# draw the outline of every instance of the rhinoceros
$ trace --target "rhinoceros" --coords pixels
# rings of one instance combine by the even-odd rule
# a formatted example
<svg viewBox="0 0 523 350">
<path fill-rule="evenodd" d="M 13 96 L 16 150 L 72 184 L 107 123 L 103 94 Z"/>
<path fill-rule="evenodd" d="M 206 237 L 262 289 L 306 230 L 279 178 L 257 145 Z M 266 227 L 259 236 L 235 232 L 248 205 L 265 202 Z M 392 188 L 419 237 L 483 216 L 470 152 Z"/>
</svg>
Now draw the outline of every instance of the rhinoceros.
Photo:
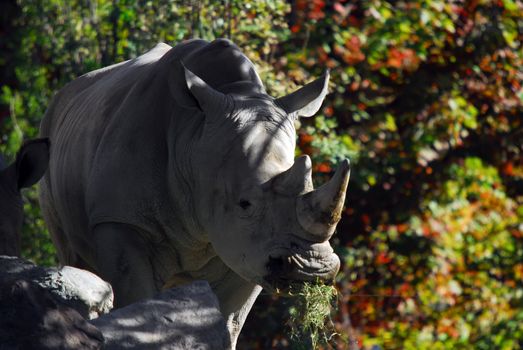
<svg viewBox="0 0 523 350">
<path fill-rule="evenodd" d="M 49 144 L 47 139 L 36 139 L 25 142 L 17 153 L 15 162 L 7 167 L 0 158 L 0 255 L 20 256 L 20 235 L 23 219 L 23 205 L 20 190 L 33 185 L 42 177 L 47 168 L 49 157 Z"/>
<path fill-rule="evenodd" d="M 328 242 L 341 216 L 350 169 L 348 160 L 343 160 L 331 180 L 317 189 L 313 189 L 310 158 L 305 155 L 294 160 L 296 139 L 295 120 L 299 117 L 310 117 L 318 111 L 327 92 L 329 73 L 286 96 L 275 99 L 268 95 L 251 61 L 230 40 L 218 39 L 211 42 L 197 39 L 180 43 L 174 47 L 161 43 L 142 56 L 85 74 L 68 84 L 56 94 L 41 124 L 41 135 L 50 138 L 52 145 L 49 169 L 41 186 L 41 205 L 62 263 L 90 270 L 112 283 L 117 308 L 147 297 L 162 289 L 198 280 L 207 280 L 216 294 L 229 329 L 233 347 L 249 310 L 263 287 L 270 291 L 305 281 L 332 280 L 339 268 L 340 261 Z"/>
</svg>

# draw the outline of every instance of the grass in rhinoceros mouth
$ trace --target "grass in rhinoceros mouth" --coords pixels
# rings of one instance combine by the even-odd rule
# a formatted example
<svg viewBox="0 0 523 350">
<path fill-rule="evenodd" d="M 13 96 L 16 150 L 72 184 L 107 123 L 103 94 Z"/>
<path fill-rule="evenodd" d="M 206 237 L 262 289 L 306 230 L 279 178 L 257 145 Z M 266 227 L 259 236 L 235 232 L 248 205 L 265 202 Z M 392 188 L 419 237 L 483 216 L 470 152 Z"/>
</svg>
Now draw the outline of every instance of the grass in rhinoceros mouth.
<svg viewBox="0 0 523 350">
<path fill-rule="evenodd" d="M 334 286 L 326 285 L 320 282 L 314 283 L 307 282 L 297 286 L 293 286 L 288 292 L 288 296 L 294 298 L 294 302 L 289 311 L 289 317 L 288 324 L 290 328 L 290 335 L 293 342 L 293 348 L 300 349 L 315 349 L 322 345 L 328 345 L 332 338 L 336 335 L 331 318 L 331 309 L 336 306 L 337 296 L 337 291 Z"/>
</svg>

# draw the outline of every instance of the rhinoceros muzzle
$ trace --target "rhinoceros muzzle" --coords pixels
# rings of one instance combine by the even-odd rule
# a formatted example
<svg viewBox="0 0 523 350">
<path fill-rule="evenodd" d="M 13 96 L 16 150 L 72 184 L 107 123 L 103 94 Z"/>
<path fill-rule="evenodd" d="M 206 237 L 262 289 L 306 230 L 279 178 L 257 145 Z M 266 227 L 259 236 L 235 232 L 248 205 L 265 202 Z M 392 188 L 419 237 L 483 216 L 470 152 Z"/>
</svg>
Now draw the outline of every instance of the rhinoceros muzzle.
<svg viewBox="0 0 523 350">
<path fill-rule="evenodd" d="M 273 288 L 284 289 L 295 283 L 299 283 L 308 281 L 313 282 L 320 280 L 326 283 L 331 283 L 339 270 L 340 264 L 339 259 L 328 242 L 311 244 L 312 242 L 301 240 L 296 237 L 292 237 L 290 245 L 277 247 L 270 252 L 267 266 L 267 273 L 265 280 L 271 289 Z"/>
<path fill-rule="evenodd" d="M 298 194 L 296 202 L 296 216 L 300 229 L 283 238 L 287 245 L 282 245 L 270 251 L 267 266 L 267 274 L 264 280 L 273 288 L 284 288 L 296 282 L 313 281 L 321 280 L 326 283 L 332 282 L 340 268 L 340 260 L 333 250 L 328 241 L 335 232 L 336 226 L 341 217 L 350 174 L 350 164 L 348 160 L 342 161 L 331 180 L 314 191 L 312 181 L 311 162 L 309 156 L 302 156 L 297 159 L 292 167 L 282 174 L 275 182 L 275 190 L 280 191 L 290 190 Z"/>
</svg>

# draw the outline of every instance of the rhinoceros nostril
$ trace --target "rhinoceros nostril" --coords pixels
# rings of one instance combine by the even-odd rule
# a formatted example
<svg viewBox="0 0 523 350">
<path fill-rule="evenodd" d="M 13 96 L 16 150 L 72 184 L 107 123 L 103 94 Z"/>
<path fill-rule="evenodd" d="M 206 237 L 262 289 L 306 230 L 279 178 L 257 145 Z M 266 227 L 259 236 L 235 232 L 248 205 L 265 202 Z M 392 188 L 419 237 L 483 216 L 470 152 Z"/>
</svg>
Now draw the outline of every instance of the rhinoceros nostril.
<svg viewBox="0 0 523 350">
<path fill-rule="evenodd" d="M 275 258 L 271 256 L 269 256 L 269 261 L 266 266 L 268 271 L 271 273 L 278 273 L 283 271 L 284 265 L 284 261 L 282 257 Z"/>
</svg>

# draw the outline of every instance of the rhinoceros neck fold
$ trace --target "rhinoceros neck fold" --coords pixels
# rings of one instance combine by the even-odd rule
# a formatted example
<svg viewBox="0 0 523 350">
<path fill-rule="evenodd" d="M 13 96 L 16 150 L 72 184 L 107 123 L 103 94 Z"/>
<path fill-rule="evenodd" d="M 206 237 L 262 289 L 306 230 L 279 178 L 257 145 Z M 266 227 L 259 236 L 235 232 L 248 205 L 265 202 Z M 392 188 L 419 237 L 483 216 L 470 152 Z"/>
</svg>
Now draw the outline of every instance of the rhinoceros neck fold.
<svg viewBox="0 0 523 350">
<path fill-rule="evenodd" d="M 181 120 L 181 118 L 174 118 L 171 122 L 168 138 L 171 141 L 168 146 L 169 150 L 168 152 L 169 164 L 167 178 L 170 195 L 175 212 L 173 214 L 177 216 L 183 227 L 186 234 L 191 235 L 193 239 L 204 244 L 209 241 L 203 229 L 198 221 L 198 217 L 196 211 L 196 205 L 193 194 L 197 191 L 197 186 L 195 170 L 193 166 L 191 157 L 198 142 L 204 126 L 204 118 L 202 114 L 200 117 L 193 116 L 187 120 Z"/>
</svg>

